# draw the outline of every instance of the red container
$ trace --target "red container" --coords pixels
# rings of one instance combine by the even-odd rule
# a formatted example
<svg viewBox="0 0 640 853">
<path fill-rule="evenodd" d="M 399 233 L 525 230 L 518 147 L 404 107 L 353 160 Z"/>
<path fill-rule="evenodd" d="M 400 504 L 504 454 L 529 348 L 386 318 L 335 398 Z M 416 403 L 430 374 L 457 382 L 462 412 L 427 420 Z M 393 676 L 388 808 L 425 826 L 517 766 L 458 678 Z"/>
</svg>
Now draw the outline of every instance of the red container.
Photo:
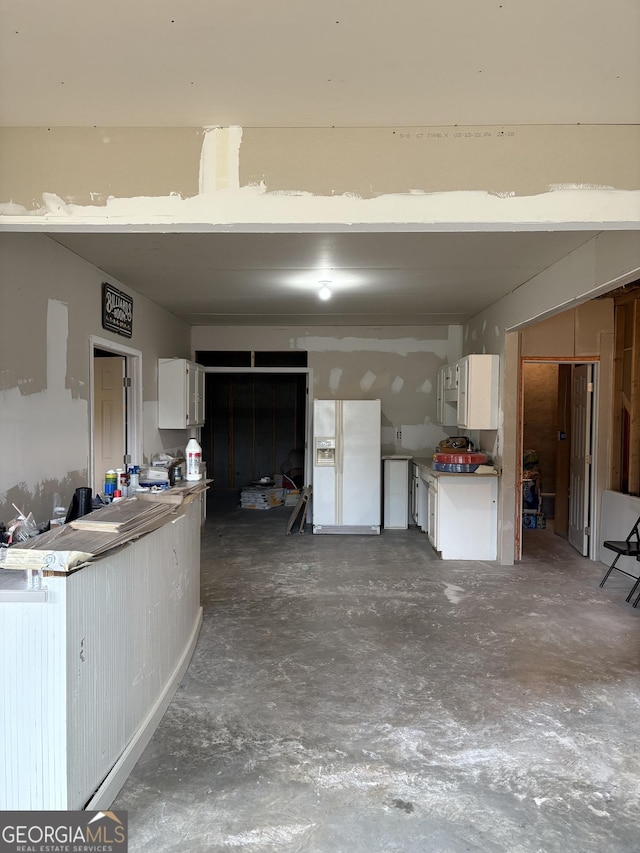
<svg viewBox="0 0 640 853">
<path fill-rule="evenodd" d="M 434 453 L 433 458 L 435 462 L 440 463 L 462 465 L 475 465 L 487 463 L 488 457 L 484 452 L 468 451 L 463 451 L 455 453 L 439 452 Z"/>
</svg>

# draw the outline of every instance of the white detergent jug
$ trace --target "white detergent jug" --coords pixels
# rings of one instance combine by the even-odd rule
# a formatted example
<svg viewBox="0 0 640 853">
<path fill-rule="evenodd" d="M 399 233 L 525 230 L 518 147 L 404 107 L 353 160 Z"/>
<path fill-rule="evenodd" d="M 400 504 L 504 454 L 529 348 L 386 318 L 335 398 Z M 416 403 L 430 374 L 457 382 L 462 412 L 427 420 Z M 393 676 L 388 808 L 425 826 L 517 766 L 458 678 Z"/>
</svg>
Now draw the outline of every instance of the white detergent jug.
<svg viewBox="0 0 640 853">
<path fill-rule="evenodd" d="M 200 480 L 202 477 L 201 469 L 202 455 L 202 451 L 201 447 L 195 438 L 191 438 L 188 443 L 185 450 L 186 464 L 186 480 L 191 481 Z"/>
</svg>

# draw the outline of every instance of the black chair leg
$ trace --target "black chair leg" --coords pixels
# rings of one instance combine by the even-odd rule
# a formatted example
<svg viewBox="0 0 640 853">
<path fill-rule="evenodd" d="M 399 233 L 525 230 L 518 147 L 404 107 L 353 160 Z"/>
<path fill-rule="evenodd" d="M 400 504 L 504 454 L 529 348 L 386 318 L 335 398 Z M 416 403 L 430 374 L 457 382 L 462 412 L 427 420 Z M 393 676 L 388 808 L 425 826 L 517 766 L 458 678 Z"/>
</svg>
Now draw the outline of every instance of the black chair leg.
<svg viewBox="0 0 640 853">
<path fill-rule="evenodd" d="M 636 591 L 640 585 L 640 578 L 637 579 L 635 583 L 631 590 L 626 599 L 627 602 L 630 602 Z"/>
<path fill-rule="evenodd" d="M 605 574 L 599 585 L 601 587 L 603 587 L 611 572 L 615 569 L 617 561 L 618 561 L 621 555 L 617 554 L 613 562 Z"/>
</svg>

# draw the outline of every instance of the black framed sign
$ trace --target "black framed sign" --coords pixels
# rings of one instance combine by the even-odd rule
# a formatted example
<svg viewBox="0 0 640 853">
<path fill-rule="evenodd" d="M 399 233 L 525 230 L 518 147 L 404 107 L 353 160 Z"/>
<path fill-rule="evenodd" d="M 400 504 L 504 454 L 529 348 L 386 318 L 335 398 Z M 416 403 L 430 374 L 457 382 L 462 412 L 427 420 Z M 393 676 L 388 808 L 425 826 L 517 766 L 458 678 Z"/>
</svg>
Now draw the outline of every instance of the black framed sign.
<svg viewBox="0 0 640 853">
<path fill-rule="evenodd" d="M 128 295 L 117 289 L 107 282 L 103 282 L 102 293 L 102 327 L 125 337 L 132 338 L 133 316 L 133 299 Z"/>
</svg>

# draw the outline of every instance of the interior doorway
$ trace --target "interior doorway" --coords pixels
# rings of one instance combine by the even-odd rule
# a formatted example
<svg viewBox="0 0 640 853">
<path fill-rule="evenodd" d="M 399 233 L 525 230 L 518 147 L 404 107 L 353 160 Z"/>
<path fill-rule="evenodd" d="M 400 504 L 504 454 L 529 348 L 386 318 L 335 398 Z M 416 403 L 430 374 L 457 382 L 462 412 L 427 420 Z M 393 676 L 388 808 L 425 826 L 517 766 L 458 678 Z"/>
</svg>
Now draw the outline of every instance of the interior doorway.
<svg viewBox="0 0 640 853">
<path fill-rule="evenodd" d="M 94 379 L 93 420 L 93 463 L 94 476 L 92 486 L 94 493 L 101 491 L 105 472 L 123 467 L 128 456 L 126 424 L 127 398 L 125 385 L 127 376 L 127 361 L 125 356 L 95 348 L 93 357 Z"/>
<path fill-rule="evenodd" d="M 246 369 L 238 370 L 207 367 L 205 377 L 205 423 L 201 435 L 203 458 L 213 482 L 207 494 L 207 501 L 212 511 L 237 508 L 243 488 L 278 474 L 287 473 L 298 487 L 306 486 L 309 470 L 308 457 L 310 419 L 309 414 L 309 370 Z"/>
<path fill-rule="evenodd" d="M 142 419 L 141 386 L 141 352 L 111 341 L 91 336 L 91 408 L 90 465 L 89 480 L 94 494 L 103 493 L 105 473 L 111 469 L 124 468 L 129 464 L 142 464 L 141 423 Z"/>
<path fill-rule="evenodd" d="M 582 555 L 590 557 L 593 550 L 591 536 L 595 511 L 594 488 L 596 419 L 597 361 L 547 358 L 523 358 L 521 362 L 519 430 L 521 467 L 518 485 L 520 500 L 518 508 L 519 556 L 526 552 L 527 542 L 531 543 L 534 537 L 559 537 L 565 539 Z"/>
</svg>

